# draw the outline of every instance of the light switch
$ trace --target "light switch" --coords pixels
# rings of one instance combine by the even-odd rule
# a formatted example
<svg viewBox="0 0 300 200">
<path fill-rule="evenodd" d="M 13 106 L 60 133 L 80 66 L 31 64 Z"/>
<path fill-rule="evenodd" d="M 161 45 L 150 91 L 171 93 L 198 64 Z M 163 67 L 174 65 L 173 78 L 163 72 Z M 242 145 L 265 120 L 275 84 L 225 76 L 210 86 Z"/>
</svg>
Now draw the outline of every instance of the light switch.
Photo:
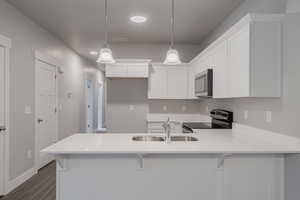
<svg viewBox="0 0 300 200">
<path fill-rule="evenodd" d="M 26 105 L 24 111 L 25 114 L 32 114 L 32 111 L 31 106 Z"/>
<path fill-rule="evenodd" d="M 272 112 L 270 111 L 266 111 L 265 115 L 266 117 L 266 122 L 271 123 L 272 121 Z"/>
</svg>

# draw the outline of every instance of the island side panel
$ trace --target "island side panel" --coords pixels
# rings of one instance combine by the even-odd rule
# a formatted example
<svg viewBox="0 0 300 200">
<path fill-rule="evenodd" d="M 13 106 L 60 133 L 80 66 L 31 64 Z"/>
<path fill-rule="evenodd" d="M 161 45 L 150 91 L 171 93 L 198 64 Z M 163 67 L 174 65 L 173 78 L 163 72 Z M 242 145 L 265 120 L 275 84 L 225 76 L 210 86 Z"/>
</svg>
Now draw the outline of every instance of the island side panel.
<svg viewBox="0 0 300 200">
<path fill-rule="evenodd" d="M 84 199 L 95 200 L 103 199 L 116 200 L 152 200 L 156 199 L 171 200 L 178 199 L 199 200 L 200 196 L 208 200 L 219 200 L 218 192 L 219 190 L 218 179 L 217 160 L 215 156 L 197 155 L 146 155 L 143 159 L 143 165 L 141 165 L 141 161 L 137 155 L 106 155 L 84 155 L 82 156 L 71 156 L 67 158 L 66 167 L 64 171 L 59 169 L 57 180 L 59 180 L 58 191 L 58 200 L 80 200 Z"/>
<path fill-rule="evenodd" d="M 259 200 L 283 200 L 283 176 L 284 172 L 283 161 L 283 157 L 279 155 L 207 155 L 200 154 L 194 155 L 183 155 L 185 154 L 173 155 L 147 155 L 140 157 L 137 155 L 83 155 L 69 156 L 61 159 L 57 169 L 58 193 L 57 200 L 80 200 L 84 199 L 95 200 L 103 199 L 116 200 L 172 200 L 176 199 L 197 200 L 201 199 L 212 200 L 241 200 L 245 193 L 250 193 Z"/>
</svg>

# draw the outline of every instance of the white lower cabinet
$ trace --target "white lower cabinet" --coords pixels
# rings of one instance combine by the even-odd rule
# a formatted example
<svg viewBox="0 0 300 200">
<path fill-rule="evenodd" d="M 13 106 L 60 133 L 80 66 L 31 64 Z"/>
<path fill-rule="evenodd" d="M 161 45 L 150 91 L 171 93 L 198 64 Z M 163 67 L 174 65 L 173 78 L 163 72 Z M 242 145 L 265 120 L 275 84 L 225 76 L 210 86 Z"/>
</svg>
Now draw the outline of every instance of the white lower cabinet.
<svg viewBox="0 0 300 200">
<path fill-rule="evenodd" d="M 283 176 L 284 172 L 283 163 L 283 157 L 279 156 L 265 155 L 240 155 L 226 158 L 224 162 L 223 171 L 223 200 L 283 200 L 284 189 L 283 186 Z"/>
<path fill-rule="evenodd" d="M 150 73 L 148 87 L 148 98 L 151 99 L 188 99 L 188 68 L 186 65 L 170 66 L 165 65 L 161 64 L 153 64 L 150 69 Z"/>
</svg>

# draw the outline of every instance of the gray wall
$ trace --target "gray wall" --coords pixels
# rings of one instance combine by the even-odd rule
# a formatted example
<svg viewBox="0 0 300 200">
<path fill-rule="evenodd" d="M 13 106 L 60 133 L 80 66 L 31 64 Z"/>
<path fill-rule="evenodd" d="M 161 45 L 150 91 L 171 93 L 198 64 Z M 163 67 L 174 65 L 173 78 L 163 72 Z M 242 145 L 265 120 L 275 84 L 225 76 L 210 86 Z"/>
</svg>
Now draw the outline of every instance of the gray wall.
<svg viewBox="0 0 300 200">
<path fill-rule="evenodd" d="M 295 13 L 300 12 L 300 1 L 298 0 L 288 0 L 287 3 L 286 9 L 287 13 Z"/>
<path fill-rule="evenodd" d="M 242 18 L 244 16 L 249 13 L 284 13 L 286 9 L 286 4 L 287 0 L 245 0 L 217 27 L 204 39 L 201 45 L 201 49 L 205 48 L 207 46 L 221 35 L 229 28 Z"/>
<path fill-rule="evenodd" d="M 119 59 L 133 59 L 131 58 L 138 59 L 150 59 L 154 62 L 163 62 L 165 58 L 167 51 L 169 47 L 169 44 L 125 44 L 120 43 L 118 44 L 112 44 L 111 47 L 113 50 L 114 56 Z M 188 62 L 196 56 L 200 51 L 200 45 L 188 44 L 175 44 L 175 47 L 179 52 L 182 62 Z"/>
<path fill-rule="evenodd" d="M 196 113 L 200 114 L 200 103 L 197 101 L 171 100 L 148 100 L 147 96 L 148 84 L 147 79 L 108 79 L 107 82 L 107 126 L 108 132 L 119 133 L 143 133 L 147 132 L 147 127 L 146 118 L 148 113 L 154 113 L 159 114 L 163 113 L 180 114 L 185 114 L 189 113 L 192 114 Z M 130 110 L 130 106 L 134 106 L 134 110 Z M 186 109 L 184 112 L 182 108 L 184 105 Z M 167 110 L 162 109 L 165 106 L 167 106 Z"/>
<path fill-rule="evenodd" d="M 235 115 L 235 121 L 244 124 L 273 131 L 292 136 L 300 137 L 299 126 L 299 120 L 300 104 L 299 83 L 300 71 L 300 59 L 299 55 L 300 49 L 300 13 L 297 14 L 286 16 L 284 25 L 283 48 L 283 82 L 282 86 L 283 90 L 282 97 L 277 99 L 261 99 L 255 98 L 227 100 L 211 100 L 207 101 L 201 105 L 201 112 L 205 113 L 206 107 L 213 108 L 225 108 L 233 110 Z M 283 13 L 285 13 L 285 9 L 290 13 L 300 11 L 300 0 L 246 0 L 218 27 L 207 37 L 202 46 L 203 49 L 212 41 L 222 34 L 228 27 L 233 24 L 244 15 L 248 12 Z M 291 155 L 286 157 L 286 186 L 286 200 L 298 200 L 300 196 L 299 186 L 300 184 L 300 155 Z M 272 123 L 266 123 L 265 121 L 265 111 L 272 111 Z M 249 117 L 246 121 L 243 116 L 244 109 L 249 111 Z"/>
<path fill-rule="evenodd" d="M 10 179 L 17 177 L 30 168 L 34 167 L 34 158 L 27 158 L 27 152 L 31 151 L 34 156 L 34 114 L 24 115 L 24 109 L 25 105 L 29 105 L 32 109 L 32 113 L 34 113 L 34 51 L 38 50 L 47 55 L 54 57 L 61 63 L 65 73 L 59 76 L 59 101 L 63 107 L 59 114 L 59 137 L 63 138 L 75 132 L 83 130 L 85 122 L 83 94 L 84 89 L 83 85 L 84 69 L 92 68 L 92 64 L 81 58 L 59 40 L 54 37 L 25 16 L 7 2 L 2 0 L 0 3 L 0 34 L 6 36 L 12 40 L 12 45 L 10 61 L 11 62 L 10 69 Z M 67 92 L 72 92 L 72 98 L 67 98 Z"/>
</svg>

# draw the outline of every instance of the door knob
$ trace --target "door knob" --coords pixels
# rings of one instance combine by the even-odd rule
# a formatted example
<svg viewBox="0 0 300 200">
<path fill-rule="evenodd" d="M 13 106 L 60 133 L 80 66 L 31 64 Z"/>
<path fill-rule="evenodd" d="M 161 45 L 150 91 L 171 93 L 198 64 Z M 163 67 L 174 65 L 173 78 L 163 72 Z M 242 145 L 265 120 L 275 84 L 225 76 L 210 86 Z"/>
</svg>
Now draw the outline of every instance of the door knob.
<svg viewBox="0 0 300 200">
<path fill-rule="evenodd" d="M 37 120 L 38 123 L 42 123 L 44 120 L 40 118 L 38 119 Z"/>
<path fill-rule="evenodd" d="M 6 127 L 4 126 L 0 126 L 0 132 L 1 132 L 4 131 L 2 132 L 6 131 Z"/>
</svg>

